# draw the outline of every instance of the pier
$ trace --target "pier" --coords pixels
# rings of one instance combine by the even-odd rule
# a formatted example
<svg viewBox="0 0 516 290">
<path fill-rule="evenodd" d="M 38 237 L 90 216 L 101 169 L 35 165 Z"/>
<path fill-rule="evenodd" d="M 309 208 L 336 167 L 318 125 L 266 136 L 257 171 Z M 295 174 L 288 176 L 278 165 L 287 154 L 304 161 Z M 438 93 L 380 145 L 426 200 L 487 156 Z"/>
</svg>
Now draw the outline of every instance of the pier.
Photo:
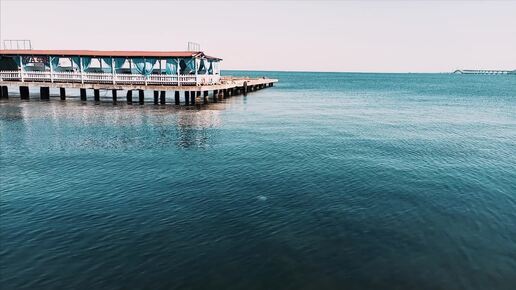
<svg viewBox="0 0 516 290">
<path fill-rule="evenodd" d="M 93 101 L 100 101 L 100 90 L 110 91 L 113 103 L 117 103 L 121 97 L 117 92 L 126 91 L 126 102 L 133 105 L 133 92 L 138 95 L 138 104 L 145 104 L 145 91 L 154 91 L 154 104 L 167 104 L 167 95 L 174 96 L 172 104 L 196 105 L 214 102 L 233 96 L 250 92 L 273 86 L 278 80 L 266 78 L 233 77 L 220 75 L 220 63 L 222 59 L 210 56 L 200 51 L 102 51 L 80 50 L 0 50 L 0 98 L 9 98 L 9 87 L 18 87 L 21 100 L 29 100 L 29 87 L 39 87 L 41 100 L 48 100 L 50 96 L 50 88 L 59 88 L 59 98 L 66 101 L 67 89 L 80 89 L 80 101 L 87 101 L 87 90 L 93 90 Z"/>
<path fill-rule="evenodd" d="M 457 70 L 453 72 L 456 74 L 466 74 L 485 75 L 499 75 L 512 74 L 516 74 L 516 70 L 511 70 L 513 71 L 507 70 Z"/>
</svg>

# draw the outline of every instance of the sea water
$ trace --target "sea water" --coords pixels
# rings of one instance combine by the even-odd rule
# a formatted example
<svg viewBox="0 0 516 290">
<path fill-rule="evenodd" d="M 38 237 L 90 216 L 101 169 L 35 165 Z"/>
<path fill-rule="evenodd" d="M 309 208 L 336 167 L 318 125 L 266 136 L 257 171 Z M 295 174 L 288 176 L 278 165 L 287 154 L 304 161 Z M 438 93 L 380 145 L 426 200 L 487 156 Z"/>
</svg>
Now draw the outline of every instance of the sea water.
<svg viewBox="0 0 516 290">
<path fill-rule="evenodd" d="M 273 87 L 196 109 L 126 104 L 111 105 L 108 93 L 101 104 L 83 103 L 75 97 L 63 102 L 56 97 L 45 103 L 34 94 L 29 102 L 20 101 L 11 87 L 11 99 L 0 101 L 0 289 L 515 289 L 516 281 L 516 76 L 483 76 L 479 75 L 246 72 L 227 72 L 223 74 L 278 77 L 279 82 Z M 152 103 L 152 92 L 148 92 L 148 103 Z M 166 102 L 174 102 L 170 93 Z"/>
</svg>

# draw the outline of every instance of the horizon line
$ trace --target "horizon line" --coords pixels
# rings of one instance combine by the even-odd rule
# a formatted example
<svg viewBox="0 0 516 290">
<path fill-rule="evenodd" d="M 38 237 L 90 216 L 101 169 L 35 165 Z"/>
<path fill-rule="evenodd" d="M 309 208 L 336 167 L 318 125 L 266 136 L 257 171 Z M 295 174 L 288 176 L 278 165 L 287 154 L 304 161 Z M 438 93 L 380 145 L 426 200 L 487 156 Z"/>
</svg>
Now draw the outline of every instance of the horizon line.
<svg viewBox="0 0 516 290">
<path fill-rule="evenodd" d="M 456 69 L 448 71 L 389 71 L 337 71 L 327 70 L 329 71 L 321 70 L 313 70 L 315 71 L 307 70 L 280 70 L 274 69 L 266 70 L 260 69 L 256 70 L 250 69 L 221 69 L 221 71 L 238 71 L 261 72 L 296 72 L 319 73 L 361 73 L 365 74 L 369 73 L 388 74 L 452 74 L 456 71 L 461 70 L 461 71 L 468 70 L 478 70 L 493 71 L 497 71 L 501 69 Z M 516 69 L 511 70 L 503 70 L 506 71 L 516 71 Z"/>
</svg>

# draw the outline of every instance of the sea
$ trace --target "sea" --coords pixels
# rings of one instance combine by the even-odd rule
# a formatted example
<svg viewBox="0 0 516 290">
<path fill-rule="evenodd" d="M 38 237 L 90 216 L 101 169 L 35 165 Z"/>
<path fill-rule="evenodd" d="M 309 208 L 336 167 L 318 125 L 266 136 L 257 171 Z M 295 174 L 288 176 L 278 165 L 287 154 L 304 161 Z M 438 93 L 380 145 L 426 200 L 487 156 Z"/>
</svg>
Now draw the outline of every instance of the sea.
<svg viewBox="0 0 516 290">
<path fill-rule="evenodd" d="M 279 82 L 272 87 L 197 108 L 174 107 L 172 94 L 167 94 L 167 106 L 152 105 L 152 92 L 146 92 L 146 105 L 127 105 L 121 92 L 118 105 L 112 105 L 110 92 L 101 92 L 101 103 L 79 101 L 79 91 L 68 90 L 68 101 L 59 101 L 59 91 L 51 90 L 51 101 L 40 101 L 35 89 L 29 101 L 20 101 L 15 87 L 10 88 L 10 99 L 0 101 L 0 289 L 388 289 L 516 289 L 516 75 L 407 74 L 223 71 L 224 75 L 278 78 Z"/>
</svg>

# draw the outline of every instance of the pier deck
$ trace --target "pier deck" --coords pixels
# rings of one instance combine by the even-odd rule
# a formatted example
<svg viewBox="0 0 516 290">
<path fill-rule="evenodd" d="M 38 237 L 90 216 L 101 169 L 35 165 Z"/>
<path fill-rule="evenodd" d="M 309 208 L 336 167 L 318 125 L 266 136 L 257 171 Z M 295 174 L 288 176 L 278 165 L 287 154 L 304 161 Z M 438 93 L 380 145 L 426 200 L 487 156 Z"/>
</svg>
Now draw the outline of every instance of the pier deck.
<svg viewBox="0 0 516 290">
<path fill-rule="evenodd" d="M 154 104 L 166 104 L 166 96 L 167 92 L 174 92 L 174 105 L 194 105 L 207 104 L 211 102 L 216 102 L 229 97 L 259 90 L 264 88 L 271 87 L 279 80 L 262 77 L 264 78 L 233 77 L 225 76 L 220 78 L 219 84 L 213 84 L 189 86 L 167 85 L 118 84 L 96 83 L 52 82 L 0 80 L 0 99 L 5 99 L 9 98 L 9 92 L 8 87 L 19 87 L 20 97 L 23 100 L 29 100 L 29 87 L 40 87 L 40 92 L 39 97 L 43 100 L 49 100 L 50 96 L 49 88 L 60 88 L 60 100 L 66 100 L 66 88 L 80 89 L 80 97 L 81 101 L 87 101 L 87 95 L 86 90 L 91 89 L 94 91 L 94 101 L 100 101 L 100 90 L 110 90 L 113 103 L 115 104 L 120 101 L 117 91 L 127 91 L 126 99 L 128 104 L 133 104 L 133 91 L 138 91 L 138 103 L 142 105 L 145 99 L 145 95 L 144 91 L 150 90 L 154 91 Z M 181 101 L 181 94 L 184 94 L 184 101 Z M 211 100 L 208 100 L 211 92 Z"/>
<path fill-rule="evenodd" d="M 0 86 L 19 86 L 39 87 L 62 88 L 91 89 L 118 90 L 147 90 L 170 91 L 202 91 L 221 90 L 239 88 L 243 88 L 244 86 L 251 87 L 265 85 L 270 85 L 279 81 L 277 79 L 263 78 L 231 77 L 222 76 L 219 84 L 193 85 L 182 85 L 150 84 L 128 84 L 96 83 L 87 82 L 83 83 L 69 82 L 56 82 L 34 81 L 4 80 L 0 80 Z"/>
</svg>

